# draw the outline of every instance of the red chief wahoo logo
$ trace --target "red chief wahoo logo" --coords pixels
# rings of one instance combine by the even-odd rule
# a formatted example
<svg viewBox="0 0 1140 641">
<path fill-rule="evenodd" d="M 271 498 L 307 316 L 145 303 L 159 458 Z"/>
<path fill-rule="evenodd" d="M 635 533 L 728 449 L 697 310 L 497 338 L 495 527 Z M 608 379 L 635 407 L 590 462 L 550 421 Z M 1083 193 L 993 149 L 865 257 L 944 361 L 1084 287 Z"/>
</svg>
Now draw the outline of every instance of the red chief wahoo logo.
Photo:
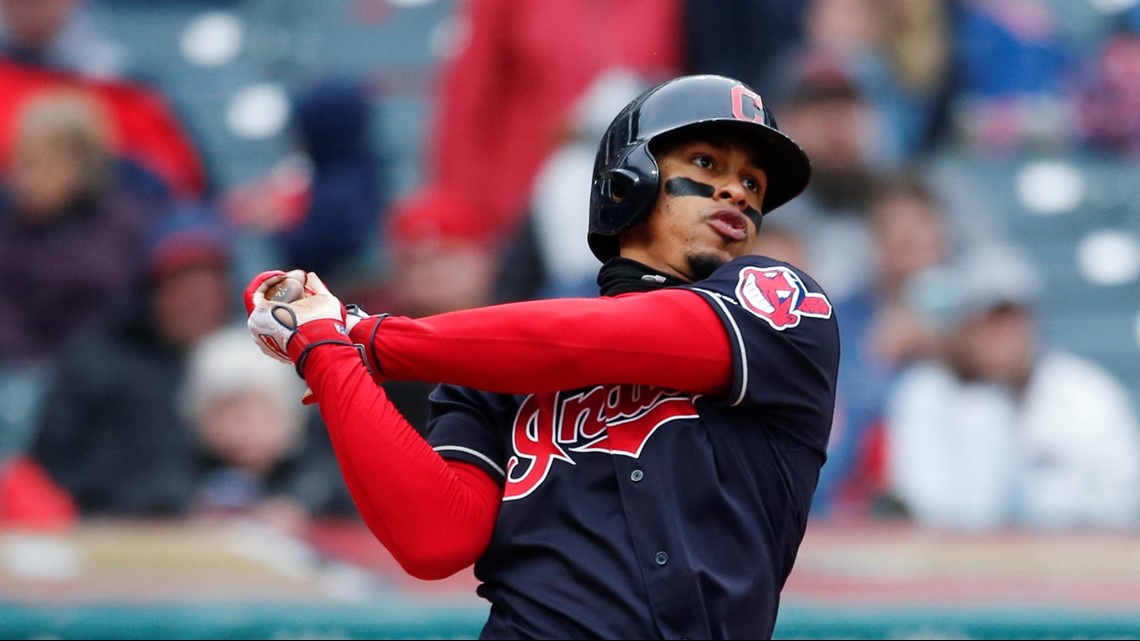
<svg viewBox="0 0 1140 641">
<path fill-rule="evenodd" d="M 698 417 L 690 396 L 686 393 L 655 387 L 627 386 L 599 386 L 583 392 L 531 395 L 524 400 L 516 416 L 512 431 L 512 454 L 507 465 L 507 477 L 503 500 L 513 500 L 525 497 L 537 489 L 548 476 L 556 460 L 576 464 L 569 452 L 580 453 L 592 452 L 639 457 L 646 443 L 659 427 L 673 420 Z"/>
<path fill-rule="evenodd" d="M 744 308 L 768 322 L 773 328 L 780 331 L 797 326 L 802 317 L 830 318 L 833 307 L 823 294 L 808 292 L 804 282 L 795 271 L 783 266 L 773 266 L 764 268 L 746 267 L 740 271 L 736 291 L 737 298 Z"/>
</svg>

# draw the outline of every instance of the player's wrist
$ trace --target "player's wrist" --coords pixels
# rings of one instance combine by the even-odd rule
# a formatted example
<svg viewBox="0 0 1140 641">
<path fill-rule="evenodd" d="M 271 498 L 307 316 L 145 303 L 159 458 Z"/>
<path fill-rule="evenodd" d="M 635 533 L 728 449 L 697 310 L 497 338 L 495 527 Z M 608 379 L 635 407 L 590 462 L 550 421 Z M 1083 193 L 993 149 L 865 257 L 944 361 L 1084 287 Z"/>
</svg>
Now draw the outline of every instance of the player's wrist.
<svg viewBox="0 0 1140 641">
<path fill-rule="evenodd" d="M 382 322 L 391 315 L 385 314 L 366 316 L 354 322 L 349 330 L 349 339 L 354 343 L 361 355 L 365 366 L 373 380 L 379 383 L 385 379 L 382 373 L 380 360 L 376 350 L 375 342 Z"/>
<path fill-rule="evenodd" d="M 304 369 L 315 348 L 331 345 L 339 345 L 354 347 L 344 323 L 340 319 L 330 318 L 319 318 L 304 323 L 297 328 L 290 337 L 286 346 L 289 357 L 293 363 L 299 376 L 305 378 Z"/>
</svg>

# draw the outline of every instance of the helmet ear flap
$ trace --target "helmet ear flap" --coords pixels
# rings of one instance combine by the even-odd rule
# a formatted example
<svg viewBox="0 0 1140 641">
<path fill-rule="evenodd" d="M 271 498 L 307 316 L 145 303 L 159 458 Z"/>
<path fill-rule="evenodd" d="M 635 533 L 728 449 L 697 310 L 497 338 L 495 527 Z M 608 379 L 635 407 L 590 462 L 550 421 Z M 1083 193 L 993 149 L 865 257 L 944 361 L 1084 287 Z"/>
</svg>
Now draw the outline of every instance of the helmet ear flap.
<svg viewBox="0 0 1140 641">
<path fill-rule="evenodd" d="M 608 172 L 603 180 L 602 193 L 611 203 L 616 204 L 622 203 L 632 192 L 637 191 L 636 187 L 640 181 L 640 177 L 633 171 L 623 168 L 619 168 Z"/>
<path fill-rule="evenodd" d="M 597 171 L 591 198 L 591 232 L 604 235 L 615 235 L 639 222 L 649 211 L 656 199 L 658 186 L 658 173 L 657 164 L 646 144 L 635 147 L 608 169 Z"/>
<path fill-rule="evenodd" d="M 656 162 L 643 146 L 636 149 L 617 166 L 597 174 L 591 196 L 591 210 L 590 231 L 588 237 L 590 246 L 595 255 L 603 262 L 618 255 L 618 234 L 641 221 L 650 210 L 656 198 L 658 186 L 658 172 Z"/>
<path fill-rule="evenodd" d="M 608 235 L 617 234 L 629 220 L 627 212 L 630 199 L 641 181 L 637 173 L 626 168 L 616 168 L 600 174 L 594 195 L 597 200 L 593 225 L 594 231 Z"/>
</svg>

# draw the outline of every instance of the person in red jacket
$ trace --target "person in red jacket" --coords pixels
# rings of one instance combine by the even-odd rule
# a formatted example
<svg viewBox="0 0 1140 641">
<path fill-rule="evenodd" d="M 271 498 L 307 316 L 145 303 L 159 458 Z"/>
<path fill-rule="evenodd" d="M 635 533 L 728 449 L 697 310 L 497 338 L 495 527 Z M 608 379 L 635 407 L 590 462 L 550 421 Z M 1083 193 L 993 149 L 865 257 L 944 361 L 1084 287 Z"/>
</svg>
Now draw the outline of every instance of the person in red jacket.
<svg viewBox="0 0 1140 641">
<path fill-rule="evenodd" d="M 803 192 L 811 175 L 808 157 L 776 125 L 760 96 L 737 80 L 710 74 L 671 79 L 642 94 L 617 115 L 599 146 L 591 195 L 589 246 L 601 261 L 599 298 L 542 300 L 498 305 L 419 318 L 351 313 L 313 273 L 274 271 L 261 274 L 247 286 L 248 326 L 265 353 L 291 363 L 306 381 L 329 431 L 344 476 L 364 521 L 408 573 L 423 579 L 440 579 L 474 564 L 480 595 L 492 603 L 482 638 L 771 638 L 781 593 L 801 543 L 832 423 L 840 339 L 831 305 L 818 283 L 793 265 L 752 253 L 764 215 Z M 392 379 L 438 381 L 425 439 L 388 402 L 378 382 Z M 270 292 L 284 277 L 304 281 L 307 293 L 294 303 L 274 301 Z"/>
<path fill-rule="evenodd" d="M 575 103 L 611 71 L 622 70 L 655 83 L 675 75 L 681 67 L 681 2 L 677 0 L 624 0 L 620 2 L 589 0 L 561 0 L 557 2 L 518 2 L 514 0 L 471 0 L 460 3 L 457 16 L 463 25 L 454 53 L 441 66 L 437 91 L 431 99 L 430 143 L 425 152 L 426 184 L 442 184 L 457 197 L 465 199 L 481 213 L 475 221 L 502 243 L 514 237 L 527 213 L 535 179 L 543 162 L 566 137 Z"/>
</svg>

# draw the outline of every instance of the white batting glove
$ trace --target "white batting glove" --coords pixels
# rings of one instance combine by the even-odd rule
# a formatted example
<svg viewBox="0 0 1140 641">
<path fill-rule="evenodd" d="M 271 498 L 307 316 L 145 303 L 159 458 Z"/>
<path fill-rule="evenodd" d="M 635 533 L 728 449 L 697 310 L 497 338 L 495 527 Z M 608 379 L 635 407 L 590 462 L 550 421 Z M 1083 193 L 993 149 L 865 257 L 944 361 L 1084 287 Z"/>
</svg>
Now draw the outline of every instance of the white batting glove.
<svg viewBox="0 0 1140 641">
<path fill-rule="evenodd" d="M 293 363 L 289 350 L 290 341 L 296 336 L 298 328 L 306 323 L 321 319 L 330 319 L 345 323 L 345 310 L 343 305 L 328 289 L 316 274 L 296 271 L 266 279 L 251 296 L 252 310 L 248 318 L 247 324 L 254 339 L 265 354 L 285 363 Z M 276 302 L 267 298 L 266 293 L 281 280 L 287 277 L 292 277 L 303 282 L 305 291 L 302 298 L 293 302 Z"/>
</svg>

